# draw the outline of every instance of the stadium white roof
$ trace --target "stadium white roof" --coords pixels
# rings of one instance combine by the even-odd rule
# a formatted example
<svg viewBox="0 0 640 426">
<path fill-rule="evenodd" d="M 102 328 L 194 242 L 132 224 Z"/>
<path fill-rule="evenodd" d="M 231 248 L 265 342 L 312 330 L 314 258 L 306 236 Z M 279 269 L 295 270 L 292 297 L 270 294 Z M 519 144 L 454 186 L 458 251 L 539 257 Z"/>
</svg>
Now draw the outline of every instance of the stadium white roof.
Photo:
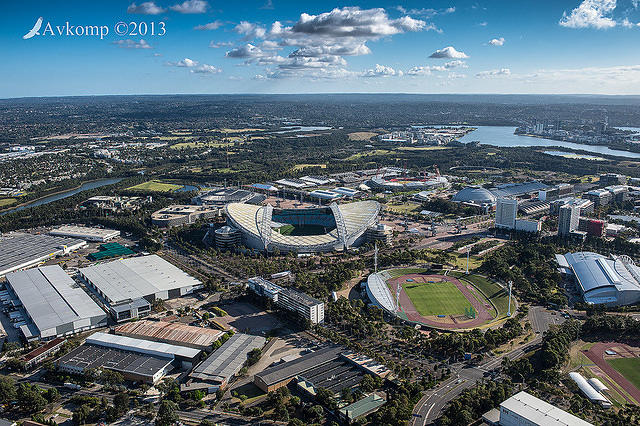
<svg viewBox="0 0 640 426">
<path fill-rule="evenodd" d="M 269 207 L 235 203 L 231 203 L 225 207 L 226 215 L 233 225 L 244 233 L 248 233 L 258 239 L 265 240 L 263 223 L 271 223 L 271 217 L 262 217 L 271 213 Z M 380 206 L 376 201 L 361 201 L 352 203 L 336 205 L 344 221 L 347 240 L 351 240 L 365 232 L 368 227 L 374 225 L 379 214 Z M 289 247 L 305 248 L 324 247 L 332 247 L 340 245 L 339 226 L 326 233 L 318 235 L 284 235 L 274 231 L 268 237 L 271 244 L 284 248 Z M 299 209 L 304 213 L 308 214 L 312 209 Z"/>
<path fill-rule="evenodd" d="M 174 289 L 198 286 L 202 283 L 162 258 L 156 255 L 146 256 L 129 258 L 95 265 L 80 269 L 81 274 L 89 280 L 96 287 L 113 303 L 135 299 Z"/>
<path fill-rule="evenodd" d="M 373 303 L 390 312 L 395 312 L 396 308 L 395 305 L 395 301 L 388 287 L 382 274 L 385 273 L 375 273 L 368 276 L 366 287 L 368 296 Z"/>
<path fill-rule="evenodd" d="M 540 399 L 533 396 L 523 391 L 522 391 L 501 403 L 500 406 L 520 416 L 525 418 L 533 424 L 543 426 L 592 426 L 591 423 L 585 421 Z"/>
<path fill-rule="evenodd" d="M 61 325 L 69 324 L 82 319 L 87 319 L 95 317 L 106 317 L 105 313 L 78 285 L 59 265 L 54 265 L 10 273 L 6 277 L 10 285 L 22 303 L 24 308 L 36 326 L 41 331 L 51 329 Z"/>
<path fill-rule="evenodd" d="M 561 267 L 570 268 L 577 280 L 586 302 L 597 304 L 603 303 L 612 304 L 631 304 L 640 300 L 640 269 L 629 258 L 622 256 L 613 256 L 609 258 L 593 252 L 576 252 L 563 255 L 556 255 L 556 259 Z"/>
<path fill-rule="evenodd" d="M 202 352 L 198 349 L 152 341 L 105 333 L 97 332 L 87 338 L 85 343 L 101 346 L 135 352 L 167 358 L 181 357 L 189 359 L 194 359 Z"/>
</svg>

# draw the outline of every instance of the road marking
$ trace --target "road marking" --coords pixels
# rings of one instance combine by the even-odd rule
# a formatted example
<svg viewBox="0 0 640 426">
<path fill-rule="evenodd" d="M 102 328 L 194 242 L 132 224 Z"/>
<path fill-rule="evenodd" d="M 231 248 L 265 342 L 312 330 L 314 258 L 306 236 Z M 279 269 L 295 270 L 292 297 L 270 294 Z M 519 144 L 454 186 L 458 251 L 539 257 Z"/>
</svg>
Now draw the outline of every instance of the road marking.
<svg viewBox="0 0 640 426">
<path fill-rule="evenodd" d="M 425 422 L 428 417 L 431 411 L 435 405 L 435 403 L 433 403 L 430 407 L 426 414 L 424 418 L 425 420 Z"/>
</svg>

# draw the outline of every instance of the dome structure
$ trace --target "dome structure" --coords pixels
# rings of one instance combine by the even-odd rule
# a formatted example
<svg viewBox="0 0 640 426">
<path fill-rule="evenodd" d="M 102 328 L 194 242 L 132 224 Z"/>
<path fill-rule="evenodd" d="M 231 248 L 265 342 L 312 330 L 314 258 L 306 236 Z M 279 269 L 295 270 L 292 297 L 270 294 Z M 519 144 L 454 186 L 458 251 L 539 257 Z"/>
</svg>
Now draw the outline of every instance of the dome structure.
<svg viewBox="0 0 640 426">
<path fill-rule="evenodd" d="M 452 201 L 457 202 L 467 202 L 477 204 L 496 204 L 496 196 L 490 191 L 486 189 L 479 186 L 470 186 L 463 189 L 456 193 L 452 199 Z"/>
</svg>

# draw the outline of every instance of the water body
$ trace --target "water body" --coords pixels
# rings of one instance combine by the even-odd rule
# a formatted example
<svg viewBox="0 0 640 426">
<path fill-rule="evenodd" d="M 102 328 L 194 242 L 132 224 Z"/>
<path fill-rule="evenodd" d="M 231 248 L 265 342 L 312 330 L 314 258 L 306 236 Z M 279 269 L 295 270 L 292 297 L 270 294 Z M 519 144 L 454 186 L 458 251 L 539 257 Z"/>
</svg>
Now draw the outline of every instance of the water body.
<svg viewBox="0 0 640 426">
<path fill-rule="evenodd" d="M 2 215 L 23 210 L 27 208 L 34 207 L 46 204 L 69 197 L 83 191 L 97 188 L 108 185 L 114 184 L 120 182 L 124 178 L 109 178 L 111 179 L 106 179 L 89 182 L 87 182 L 74 189 L 68 190 L 33 201 L 27 204 L 0 213 Z"/>
<path fill-rule="evenodd" d="M 501 147 L 562 147 L 577 150 L 581 150 L 597 154 L 609 155 L 629 158 L 640 159 L 640 153 L 611 149 L 605 146 L 590 145 L 526 136 L 514 135 L 515 127 L 509 126 L 476 126 L 477 130 L 471 132 L 459 139 L 460 142 L 465 143 L 478 141 L 482 144 L 486 144 Z"/>
<path fill-rule="evenodd" d="M 197 191 L 198 189 L 198 187 L 191 185 L 185 185 L 175 191 L 178 192 L 184 192 Z"/>
<path fill-rule="evenodd" d="M 281 134 L 293 132 L 301 132 L 320 131 L 329 130 L 333 127 L 319 126 L 288 126 L 286 127 L 281 127 L 285 130 L 270 132 L 276 134 Z"/>
</svg>

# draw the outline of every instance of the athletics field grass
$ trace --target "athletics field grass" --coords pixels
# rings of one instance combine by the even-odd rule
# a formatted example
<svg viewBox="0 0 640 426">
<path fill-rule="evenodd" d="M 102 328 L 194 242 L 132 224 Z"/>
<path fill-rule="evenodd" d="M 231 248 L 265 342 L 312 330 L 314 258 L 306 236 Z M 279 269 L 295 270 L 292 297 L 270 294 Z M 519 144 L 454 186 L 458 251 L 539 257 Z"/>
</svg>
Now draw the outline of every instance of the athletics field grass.
<svg viewBox="0 0 640 426">
<path fill-rule="evenodd" d="M 418 312 L 423 316 L 440 315 L 463 315 L 472 306 L 469 302 L 453 283 L 447 281 L 435 283 L 404 283 L 403 288 Z"/>
<path fill-rule="evenodd" d="M 620 358 L 610 359 L 606 360 L 610 365 L 632 383 L 636 388 L 640 389 L 640 358 Z"/>
<path fill-rule="evenodd" d="M 155 181 L 149 181 L 144 183 L 142 183 L 128 188 L 126 189 L 135 191 L 156 192 L 172 192 L 178 189 L 182 188 L 182 185 L 178 185 L 166 183 Z"/>
</svg>

